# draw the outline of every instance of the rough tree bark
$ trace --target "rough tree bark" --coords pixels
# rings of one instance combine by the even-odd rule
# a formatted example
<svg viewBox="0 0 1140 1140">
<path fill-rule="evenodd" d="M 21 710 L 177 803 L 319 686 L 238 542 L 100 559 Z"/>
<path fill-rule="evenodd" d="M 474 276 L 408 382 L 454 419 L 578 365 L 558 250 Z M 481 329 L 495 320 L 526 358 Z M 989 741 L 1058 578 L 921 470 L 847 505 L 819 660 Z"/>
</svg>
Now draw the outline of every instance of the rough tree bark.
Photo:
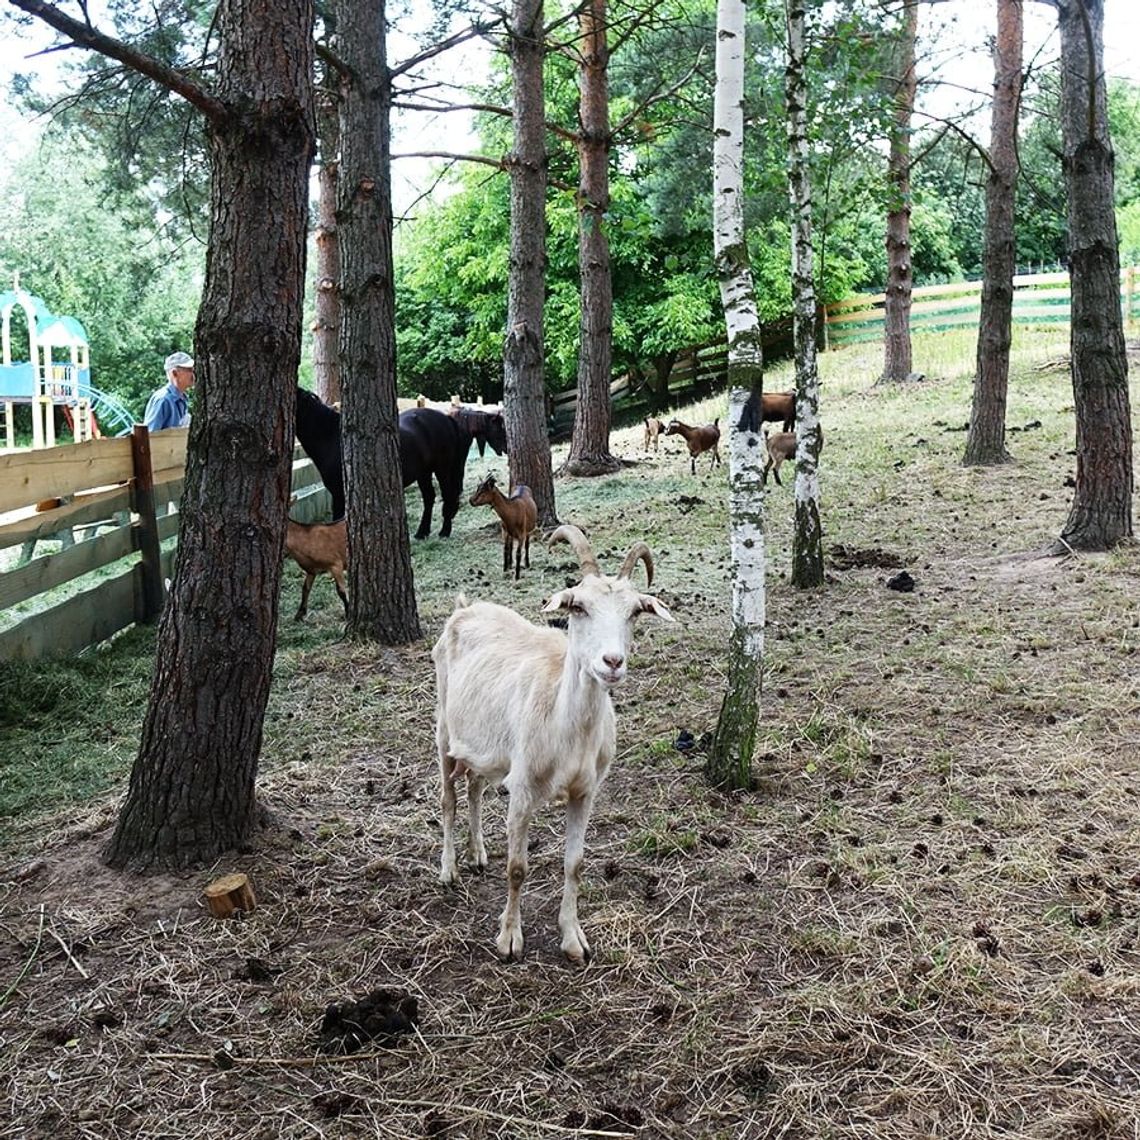
<svg viewBox="0 0 1140 1140">
<path fill-rule="evenodd" d="M 1054 551 L 1105 550 L 1132 536 L 1133 446 L 1126 352 L 1120 296 L 1120 272 L 1114 205 L 1114 154 L 1108 130 L 1103 55 L 1103 0 L 1057 0 L 1061 41 L 1062 83 L 1061 109 L 1065 180 L 1067 189 L 1071 296 L 1071 364 L 1076 420 L 1076 487 L 1072 507 Z"/>
<path fill-rule="evenodd" d="M 785 0 L 787 36 L 786 95 L 788 146 L 788 174 L 792 214 L 792 238 L 793 330 L 796 367 L 797 412 L 796 419 L 797 443 L 795 487 L 795 530 L 793 542 L 792 583 L 800 589 L 822 586 L 824 579 L 818 464 L 822 440 L 819 416 L 819 381 L 816 350 L 816 309 L 812 245 L 812 205 L 807 125 L 805 19 L 805 0 Z"/>
<path fill-rule="evenodd" d="M 386 60 L 384 0 L 337 0 L 337 54 L 344 67 L 340 84 L 340 162 L 337 217 L 340 236 L 342 321 L 339 346 L 343 389 L 342 442 L 345 474 L 349 597 L 347 630 L 350 637 L 377 640 L 386 645 L 404 644 L 422 637 L 417 611 L 399 453 L 390 174 L 390 77 Z"/>
<path fill-rule="evenodd" d="M 578 206 L 580 289 L 581 304 L 576 414 L 570 447 L 563 471 L 569 475 L 592 476 L 610 473 L 621 469 L 621 461 L 610 453 L 612 346 L 613 295 L 606 217 L 609 206 L 609 174 L 610 132 L 608 90 L 607 0 L 586 0 L 579 12 L 580 48 L 579 81 L 579 128 L 577 139 L 579 162 Z"/>
<path fill-rule="evenodd" d="M 763 451 L 757 423 L 750 423 L 745 411 L 750 398 L 762 391 L 763 367 L 760 325 L 746 243 L 743 216 L 743 170 L 745 11 L 743 0 L 718 0 L 714 108 L 713 174 L 714 252 L 728 337 L 730 525 L 730 541 L 733 566 L 733 632 L 729 649 L 728 682 L 709 754 L 707 776 L 715 786 L 748 788 L 752 781 L 752 763 L 759 713 L 764 641 L 765 601 L 765 545 L 762 482 Z"/>
<path fill-rule="evenodd" d="M 294 387 L 299 363 L 309 175 L 314 136 L 312 97 L 312 4 L 307 0 L 222 0 L 218 13 L 219 48 L 216 91 L 197 102 L 207 112 L 212 163 L 211 225 L 204 290 L 194 339 L 199 392 L 190 431 L 177 570 L 157 636 L 157 662 L 128 794 L 103 858 L 113 866 L 139 868 L 199 864 L 250 841 L 255 819 L 255 780 L 274 652 L 293 443 Z"/>
<path fill-rule="evenodd" d="M 910 181 L 910 137 L 916 90 L 915 48 L 919 0 L 905 0 L 901 35 L 898 42 L 897 69 L 893 99 L 894 108 L 888 164 L 889 203 L 886 236 L 888 276 L 885 294 L 884 329 L 884 367 L 881 382 L 904 381 L 912 377 L 912 348 L 910 332 L 910 315 L 913 286 L 910 233 L 911 198 Z"/>
<path fill-rule="evenodd" d="M 1005 432 L 1015 261 L 1015 202 L 1018 171 L 1017 129 L 1022 80 L 1022 0 L 997 0 L 997 35 L 994 47 L 995 72 L 992 111 L 983 260 L 983 278 L 973 405 L 963 461 L 967 465 L 997 465 L 1011 459 L 1005 445 Z"/>
<path fill-rule="evenodd" d="M 526 483 L 536 501 L 540 526 L 549 527 L 557 524 L 551 455 L 548 433 L 544 376 L 545 209 L 547 166 L 544 132 L 543 62 L 544 54 L 543 0 L 513 0 L 509 32 L 512 77 L 514 145 L 508 160 L 511 182 L 511 220 L 507 326 L 504 347 L 504 419 L 508 441 L 511 486 Z"/>
<path fill-rule="evenodd" d="M 341 274 L 339 240 L 336 217 L 339 145 L 339 78 L 335 68 L 327 62 L 322 66 L 320 84 L 316 94 L 317 129 L 319 153 L 317 175 L 318 190 L 317 223 L 314 234 L 316 260 L 313 335 L 313 359 L 315 390 L 326 404 L 338 403 L 343 399 L 338 342 L 341 324 L 340 280 Z M 327 41 L 331 43 L 335 35 L 335 16 L 327 9 L 321 13 Z"/>
</svg>

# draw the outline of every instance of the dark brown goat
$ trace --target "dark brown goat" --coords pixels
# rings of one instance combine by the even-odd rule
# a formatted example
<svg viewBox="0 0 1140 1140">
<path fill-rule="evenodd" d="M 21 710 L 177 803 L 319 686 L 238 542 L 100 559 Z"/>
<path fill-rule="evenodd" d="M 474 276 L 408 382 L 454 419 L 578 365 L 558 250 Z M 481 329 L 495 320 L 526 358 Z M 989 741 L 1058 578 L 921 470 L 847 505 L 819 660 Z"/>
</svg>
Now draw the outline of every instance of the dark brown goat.
<svg viewBox="0 0 1140 1140">
<path fill-rule="evenodd" d="M 537 523 L 537 507 L 529 488 L 524 485 L 517 486 L 509 499 L 496 487 L 494 475 L 488 475 L 469 499 L 471 506 L 490 505 L 500 517 L 503 542 L 503 567 L 505 574 L 510 572 L 512 550 L 514 546 L 514 576 L 516 580 L 520 578 L 520 563 L 525 558 L 525 565 L 529 569 L 529 538 Z"/>
<path fill-rule="evenodd" d="M 784 432 L 794 432 L 796 413 L 796 395 L 794 391 L 774 393 L 763 393 L 761 397 L 761 423 L 782 421 Z"/>
<path fill-rule="evenodd" d="M 300 605 L 294 620 L 301 620 L 305 617 L 310 592 L 316 575 L 327 572 L 333 577 L 337 592 L 343 602 L 347 620 L 348 602 L 344 579 L 347 561 L 346 521 L 342 518 L 332 524 L 304 524 L 288 519 L 286 536 L 286 552 L 305 572 Z"/>
<path fill-rule="evenodd" d="M 712 461 L 709 468 L 721 464 L 719 452 L 719 417 L 712 424 L 695 427 L 691 427 L 676 419 L 671 420 L 666 430 L 667 435 L 679 434 L 684 437 L 691 457 L 691 472 L 695 475 L 695 458 L 706 451 L 712 451 Z"/>
</svg>

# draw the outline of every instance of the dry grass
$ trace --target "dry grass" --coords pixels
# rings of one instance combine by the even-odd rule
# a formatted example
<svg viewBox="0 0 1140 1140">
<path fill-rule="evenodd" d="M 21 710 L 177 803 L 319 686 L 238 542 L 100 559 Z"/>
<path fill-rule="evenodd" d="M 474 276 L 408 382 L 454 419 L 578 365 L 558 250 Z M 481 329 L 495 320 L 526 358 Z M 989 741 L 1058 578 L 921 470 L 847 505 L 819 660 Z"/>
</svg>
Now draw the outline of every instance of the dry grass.
<svg viewBox="0 0 1140 1140">
<path fill-rule="evenodd" d="M 429 646 L 457 589 L 507 601 L 536 619 L 542 598 L 574 571 L 565 552 L 535 551 L 520 584 L 501 579 L 497 525 L 487 512 L 461 511 L 455 540 L 416 547 L 417 590 L 428 640 L 405 650 L 375 650 L 341 643 L 332 588 L 318 584 L 308 625 L 284 624 L 259 788 L 268 814 L 254 851 L 185 877 L 124 878 L 99 868 L 95 855 L 116 808 L 111 799 L 57 817 L 18 820 L 9 837 L 0 930 L 0 1050 L 4 1081 L 0 1137 L 549 1137 L 1118 1138 L 1140 1136 L 1140 829 L 1136 764 L 1140 749 L 1140 556 L 1135 550 L 1063 560 L 1024 558 L 1058 533 L 1067 511 L 1072 420 L 1066 374 L 1030 367 L 1064 353 L 1045 341 L 1025 346 L 1011 389 L 1010 424 L 1042 423 L 1010 438 L 1018 464 L 986 472 L 959 467 L 969 384 L 951 368 L 914 389 L 873 389 L 874 350 L 825 356 L 827 589 L 805 596 L 787 587 L 791 488 L 769 487 L 770 592 L 764 723 L 756 792 L 725 797 L 704 784 L 700 758 L 673 748 L 679 728 L 701 736 L 717 719 L 728 616 L 724 473 L 691 475 L 679 439 L 612 479 L 558 485 L 561 516 L 587 526 L 609 565 L 634 538 L 648 537 L 658 559 L 658 587 L 681 625 L 643 624 L 632 676 L 619 701 L 619 756 L 592 820 L 581 912 L 597 958 L 582 972 L 560 960 L 556 923 L 562 828 L 553 808 L 536 825 L 523 915 L 527 961 L 503 967 L 492 952 L 503 897 L 502 812 L 488 805 L 489 873 L 440 887 Z M 404 991 L 419 1000 L 416 1034 L 345 1058 L 316 1052 L 323 1010 L 379 987 Z M 197 903 L 204 883 L 233 868 L 251 873 L 261 905 L 241 921 L 212 921 Z M 616 434 L 616 449 L 640 461 L 640 427 Z M 896 564 L 917 579 L 913 595 L 884 588 Z M 694 423 L 724 412 L 713 402 L 687 412 Z"/>
</svg>

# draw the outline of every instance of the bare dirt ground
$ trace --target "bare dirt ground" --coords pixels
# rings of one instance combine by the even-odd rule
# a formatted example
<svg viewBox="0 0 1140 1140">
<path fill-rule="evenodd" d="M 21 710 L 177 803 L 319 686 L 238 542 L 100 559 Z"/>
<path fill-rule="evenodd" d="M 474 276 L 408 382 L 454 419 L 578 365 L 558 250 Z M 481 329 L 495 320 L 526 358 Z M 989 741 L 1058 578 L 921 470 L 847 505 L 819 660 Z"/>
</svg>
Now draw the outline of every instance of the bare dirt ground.
<svg viewBox="0 0 1140 1140">
<path fill-rule="evenodd" d="M 619 696 L 619 755 L 591 821 L 581 915 L 596 955 L 584 971 L 561 960 L 556 923 L 561 867 L 560 812 L 549 808 L 532 831 L 531 874 L 524 896 L 525 962 L 505 967 L 492 953 L 504 886 L 501 805 L 487 804 L 489 870 L 440 887 L 430 645 L 457 589 L 508 601 L 530 616 L 573 569 L 564 552 L 535 551 L 519 585 L 500 580 L 497 526 L 465 507 L 451 545 L 431 540 L 415 556 L 426 642 L 394 651 L 341 643 L 331 588 L 318 584 L 309 629 L 284 626 L 259 787 L 266 817 L 253 850 L 186 876 L 122 877 L 97 863 L 118 797 L 14 827 L 0 865 L 0 1137 L 321 1137 L 968 1138 L 1125 1138 L 1140 1134 L 1140 551 L 1046 560 L 1032 555 L 1059 532 L 1068 508 L 1072 419 L 1066 379 L 1027 370 L 1011 387 L 1011 423 L 1042 423 L 1010 438 L 1017 464 L 985 472 L 958 467 L 966 384 L 936 379 L 903 394 L 868 388 L 848 362 L 829 393 L 824 477 L 828 588 L 806 595 L 788 587 L 791 487 L 769 491 L 770 578 L 763 725 L 754 791 L 726 796 L 707 786 L 699 741 L 717 720 L 729 628 L 723 470 L 693 478 L 678 447 L 642 458 L 639 428 L 617 434 L 618 449 L 639 463 L 613 478 L 559 487 L 562 517 L 588 525 L 607 569 L 634 538 L 647 537 L 658 559 L 657 591 L 680 622 L 640 625 L 631 679 Z M 198 901 L 203 884 L 232 869 L 250 873 L 260 905 L 235 921 L 211 919 Z M 902 568 L 915 579 L 912 593 L 885 585 Z M 677 749 L 683 730 L 699 747 Z"/>
</svg>

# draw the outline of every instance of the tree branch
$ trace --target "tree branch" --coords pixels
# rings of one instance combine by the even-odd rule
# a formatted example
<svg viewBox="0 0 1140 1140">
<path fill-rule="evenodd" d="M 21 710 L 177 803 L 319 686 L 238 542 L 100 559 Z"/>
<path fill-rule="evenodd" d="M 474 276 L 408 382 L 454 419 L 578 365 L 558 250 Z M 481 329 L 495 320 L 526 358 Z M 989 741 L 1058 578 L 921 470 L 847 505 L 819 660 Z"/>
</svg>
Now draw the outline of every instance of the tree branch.
<svg viewBox="0 0 1140 1140">
<path fill-rule="evenodd" d="M 42 0 L 7 0 L 11 5 L 37 18 L 71 39 L 77 46 L 93 50 L 130 68 L 178 95 L 202 112 L 211 122 L 218 123 L 225 119 L 228 114 L 225 105 L 184 74 L 162 63 L 115 38 L 98 31 L 92 24 L 74 19 Z"/>
</svg>

